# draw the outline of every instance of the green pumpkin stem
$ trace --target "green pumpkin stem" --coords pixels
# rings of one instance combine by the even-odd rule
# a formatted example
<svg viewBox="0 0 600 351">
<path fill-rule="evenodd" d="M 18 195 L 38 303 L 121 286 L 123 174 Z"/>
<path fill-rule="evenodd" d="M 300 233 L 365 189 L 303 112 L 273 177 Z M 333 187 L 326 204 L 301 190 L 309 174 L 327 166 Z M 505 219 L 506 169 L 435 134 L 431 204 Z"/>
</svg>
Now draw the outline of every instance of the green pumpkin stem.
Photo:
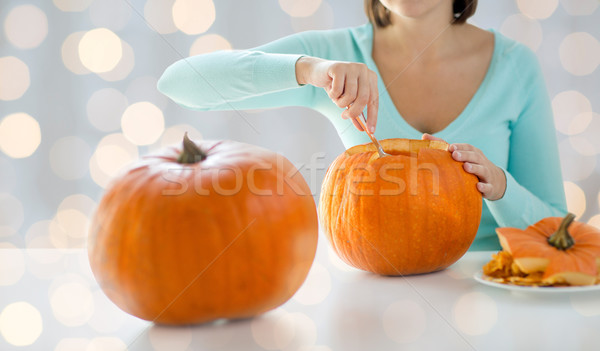
<svg viewBox="0 0 600 351">
<path fill-rule="evenodd" d="M 566 250 L 572 247 L 575 243 L 574 238 L 568 233 L 568 228 L 575 218 L 575 215 L 569 212 L 563 219 L 557 231 L 548 238 L 547 241 L 549 244 L 560 250 Z"/>
<path fill-rule="evenodd" d="M 207 154 L 198 147 L 188 136 L 187 132 L 185 132 L 183 140 L 183 150 L 176 161 L 181 164 L 192 164 L 200 162 L 207 158 Z"/>
</svg>

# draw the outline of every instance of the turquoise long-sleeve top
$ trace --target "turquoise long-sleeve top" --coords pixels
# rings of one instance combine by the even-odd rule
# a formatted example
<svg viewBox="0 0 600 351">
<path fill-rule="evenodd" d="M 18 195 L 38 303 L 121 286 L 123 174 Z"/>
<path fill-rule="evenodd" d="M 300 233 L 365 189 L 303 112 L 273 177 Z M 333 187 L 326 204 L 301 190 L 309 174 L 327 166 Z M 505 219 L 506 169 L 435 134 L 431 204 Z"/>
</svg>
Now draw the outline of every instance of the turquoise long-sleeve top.
<svg viewBox="0 0 600 351">
<path fill-rule="evenodd" d="M 506 173 L 507 185 L 504 197 L 495 201 L 484 200 L 480 226 L 471 250 L 495 250 L 500 248 L 495 229 L 499 226 L 524 228 L 547 216 L 562 216 L 567 212 L 552 112 L 544 80 L 535 55 L 526 47 L 492 30 L 494 37 L 494 50 L 488 70 L 480 86 L 460 115 L 444 129 L 433 135 L 452 143 L 468 143 L 478 148 Z M 330 120 L 346 148 L 370 141 L 366 133 L 356 130 L 349 120 L 341 118 L 342 109 L 334 104 L 323 89 L 308 85 L 300 86 L 295 77 L 295 62 L 304 55 L 333 60 L 361 62 L 380 75 L 372 58 L 373 26 L 368 23 L 359 27 L 322 31 L 308 31 L 289 36 L 250 50 L 220 51 L 179 60 L 166 69 L 158 83 L 158 89 L 181 106 L 199 111 L 268 108 L 287 106 L 303 106 L 317 110 Z M 421 139 L 422 133 L 407 123 L 397 111 L 380 77 L 377 85 L 380 92 L 378 122 L 375 135 L 378 139 L 395 138 Z"/>
</svg>

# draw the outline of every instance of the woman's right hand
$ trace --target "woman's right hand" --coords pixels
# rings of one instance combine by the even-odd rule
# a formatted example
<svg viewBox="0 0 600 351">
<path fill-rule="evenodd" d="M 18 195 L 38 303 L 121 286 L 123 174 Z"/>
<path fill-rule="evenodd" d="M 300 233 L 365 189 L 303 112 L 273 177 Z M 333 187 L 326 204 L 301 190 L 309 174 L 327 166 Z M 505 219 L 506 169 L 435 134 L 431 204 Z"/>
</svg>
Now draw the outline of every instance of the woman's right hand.
<svg viewBox="0 0 600 351">
<path fill-rule="evenodd" d="M 360 124 L 355 120 L 367 106 L 367 126 L 373 133 L 376 127 L 378 108 L 378 97 L 377 74 L 368 68 L 365 64 L 339 61 L 331 61 L 313 57 L 303 56 L 296 63 L 296 77 L 299 84 L 309 84 L 317 87 L 324 88 L 331 100 L 340 108 L 347 108 L 342 114 L 342 118 L 350 118 L 358 130 L 363 131 Z"/>
</svg>

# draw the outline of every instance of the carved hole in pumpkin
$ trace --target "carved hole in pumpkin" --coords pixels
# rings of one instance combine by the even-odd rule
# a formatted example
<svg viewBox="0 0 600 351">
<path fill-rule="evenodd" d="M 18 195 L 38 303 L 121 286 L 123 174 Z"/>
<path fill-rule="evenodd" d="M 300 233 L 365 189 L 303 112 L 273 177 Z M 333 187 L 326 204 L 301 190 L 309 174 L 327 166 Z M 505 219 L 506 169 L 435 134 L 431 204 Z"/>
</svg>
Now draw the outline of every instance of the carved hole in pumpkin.
<svg viewBox="0 0 600 351">
<path fill-rule="evenodd" d="M 448 143 L 441 141 L 418 140 L 406 139 L 385 139 L 380 141 L 380 143 L 385 152 L 394 155 L 410 156 L 417 153 L 423 149 L 434 149 L 448 151 Z M 365 144 L 357 145 L 346 150 L 346 154 L 349 156 L 360 153 L 369 152 L 378 152 L 372 143 L 367 143 Z"/>
</svg>

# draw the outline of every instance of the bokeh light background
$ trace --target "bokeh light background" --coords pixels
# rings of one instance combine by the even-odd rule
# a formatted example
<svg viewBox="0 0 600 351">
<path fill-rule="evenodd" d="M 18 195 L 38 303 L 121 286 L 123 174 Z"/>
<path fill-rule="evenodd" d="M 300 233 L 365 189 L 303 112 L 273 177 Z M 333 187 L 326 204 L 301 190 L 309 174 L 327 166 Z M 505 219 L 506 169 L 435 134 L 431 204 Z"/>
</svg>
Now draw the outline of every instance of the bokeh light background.
<svg viewBox="0 0 600 351">
<path fill-rule="evenodd" d="M 108 181 L 121 167 L 155 148 L 179 142 L 185 130 L 194 138 L 231 139 L 257 144 L 282 153 L 299 167 L 317 197 L 327 165 L 344 149 L 333 128 L 325 118 L 305 107 L 255 111 L 195 112 L 180 108 L 156 91 L 156 81 L 166 67 L 180 58 L 221 49 L 246 49 L 299 31 L 360 25 L 366 22 L 362 0 L 1 0 L 0 5 L 0 237 L 0 248 L 85 248 L 88 222 Z M 3 250 L 0 261 L 0 349 L 31 345 L 57 351 L 80 350 L 123 350 L 135 339 L 143 350 L 185 350 L 197 344 L 207 348 L 219 347 L 239 339 L 243 324 L 223 329 L 193 330 L 187 327 L 175 330 L 153 326 L 139 337 L 146 324 L 118 310 L 96 286 L 85 257 L 72 250 Z M 552 101 L 569 209 L 581 220 L 600 227 L 600 23 L 600 0 L 481 0 L 472 22 L 486 28 L 493 28 L 529 46 L 539 57 Z M 266 350 L 332 350 L 317 342 L 317 333 L 328 319 L 311 319 L 305 314 L 280 308 L 253 322 L 245 337 Z M 339 298 L 339 318 L 348 334 L 348 313 L 359 313 L 361 306 L 352 292 L 335 293 L 337 272 L 353 270 L 322 244 L 307 281 L 288 306 L 301 305 L 303 311 L 322 311 L 319 304 L 329 297 Z M 366 320 L 368 326 L 382 325 L 386 336 L 403 345 L 425 335 L 437 322 L 411 290 L 400 300 L 387 302 L 387 309 L 378 312 L 382 320 Z M 508 323 L 493 299 L 480 291 L 454 297 L 452 317 L 459 331 L 467 335 L 486 335 L 494 326 Z M 570 301 L 578 317 L 600 316 L 597 298 Z M 530 341 L 533 329 L 517 324 L 514 334 Z M 459 276 L 462 260 L 456 270 L 440 275 L 440 279 L 467 279 L 470 275 Z M 516 337 L 512 335 L 499 340 L 499 345 Z"/>
<path fill-rule="evenodd" d="M 299 31 L 345 27 L 366 23 L 362 0 L 218 0 L 2 0 L 0 7 L 0 247 L 67 248 L 85 246 L 88 222 L 107 182 L 121 167 L 153 149 L 180 141 L 184 130 L 196 138 L 231 139 L 257 144 L 282 153 L 300 168 L 317 196 L 327 165 L 344 149 L 333 128 L 325 118 L 305 107 L 255 111 L 195 112 L 181 108 L 156 91 L 156 83 L 165 67 L 183 57 L 223 49 L 246 49 Z M 529 46 L 537 55 L 542 66 L 553 107 L 569 209 L 582 220 L 600 226 L 600 68 L 600 0 L 528 0 L 502 1 L 480 0 L 478 11 L 471 21 L 485 28 L 493 28 Z"/>
</svg>

